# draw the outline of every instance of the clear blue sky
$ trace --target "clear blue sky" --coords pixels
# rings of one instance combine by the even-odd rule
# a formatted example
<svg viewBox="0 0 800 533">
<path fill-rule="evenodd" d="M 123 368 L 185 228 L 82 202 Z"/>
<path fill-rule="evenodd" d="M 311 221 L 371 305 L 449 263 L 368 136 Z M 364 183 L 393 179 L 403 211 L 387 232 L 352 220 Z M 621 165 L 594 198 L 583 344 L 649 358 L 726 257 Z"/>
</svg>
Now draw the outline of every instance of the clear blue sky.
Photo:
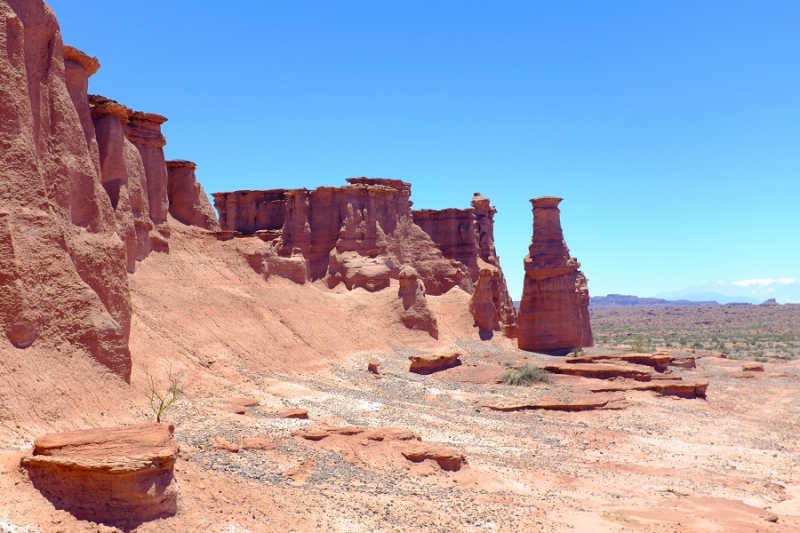
<svg viewBox="0 0 800 533">
<path fill-rule="evenodd" d="M 166 115 L 167 156 L 197 161 L 199 178 L 208 192 L 250 188 L 309 187 L 344 184 L 344 178 L 363 175 L 410 180 L 415 208 L 467 207 L 475 190 L 489 196 L 497 207 L 496 242 L 514 299 L 522 293 L 522 260 L 530 243 L 532 219 L 528 199 L 543 195 L 563 196 L 562 217 L 567 243 L 582 263 L 592 294 L 623 293 L 647 296 L 713 281 L 800 277 L 800 2 L 763 0 L 474 2 L 470 1 L 231 1 L 223 3 L 152 0 L 120 1 L 52 0 L 66 42 L 98 57 L 103 65 L 89 89 L 137 109 Z"/>
</svg>

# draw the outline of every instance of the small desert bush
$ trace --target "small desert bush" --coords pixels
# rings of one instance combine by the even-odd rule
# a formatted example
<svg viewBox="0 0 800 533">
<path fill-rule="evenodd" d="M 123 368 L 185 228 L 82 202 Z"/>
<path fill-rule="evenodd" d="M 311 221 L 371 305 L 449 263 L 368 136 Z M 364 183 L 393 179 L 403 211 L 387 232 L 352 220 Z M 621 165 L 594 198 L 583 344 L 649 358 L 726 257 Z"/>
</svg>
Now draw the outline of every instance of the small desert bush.
<svg viewBox="0 0 800 533">
<path fill-rule="evenodd" d="M 503 377 L 503 382 L 509 385 L 524 386 L 530 386 L 538 382 L 551 382 L 547 372 L 537 367 L 527 365 L 517 369 L 510 369 Z"/>
</svg>

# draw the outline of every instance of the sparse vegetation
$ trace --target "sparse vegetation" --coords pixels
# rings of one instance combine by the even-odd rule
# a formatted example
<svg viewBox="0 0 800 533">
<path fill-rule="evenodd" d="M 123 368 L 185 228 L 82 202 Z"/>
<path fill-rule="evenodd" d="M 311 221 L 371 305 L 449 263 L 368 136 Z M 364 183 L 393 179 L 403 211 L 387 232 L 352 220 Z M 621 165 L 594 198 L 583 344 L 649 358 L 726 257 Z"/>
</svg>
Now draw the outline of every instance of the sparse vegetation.
<svg viewBox="0 0 800 533">
<path fill-rule="evenodd" d="M 518 369 L 511 369 L 502 377 L 505 384 L 519 386 L 530 386 L 536 383 L 543 382 L 550 382 L 549 374 L 545 371 L 535 366 L 526 365 Z"/>
<path fill-rule="evenodd" d="M 162 422 L 163 415 L 180 397 L 182 393 L 180 376 L 170 367 L 167 374 L 166 379 L 167 383 L 166 388 L 159 387 L 154 377 L 149 371 L 145 370 L 146 381 L 145 392 L 147 398 L 150 406 L 156 418 L 157 423 Z"/>
<path fill-rule="evenodd" d="M 597 346 L 610 348 L 626 346 L 633 351 L 647 353 L 661 348 L 680 349 L 700 355 L 725 355 L 732 359 L 779 360 L 790 360 L 800 357 L 800 305 L 784 305 L 780 306 L 737 306 L 638 308 L 602 308 L 592 309 L 592 324 Z"/>
</svg>

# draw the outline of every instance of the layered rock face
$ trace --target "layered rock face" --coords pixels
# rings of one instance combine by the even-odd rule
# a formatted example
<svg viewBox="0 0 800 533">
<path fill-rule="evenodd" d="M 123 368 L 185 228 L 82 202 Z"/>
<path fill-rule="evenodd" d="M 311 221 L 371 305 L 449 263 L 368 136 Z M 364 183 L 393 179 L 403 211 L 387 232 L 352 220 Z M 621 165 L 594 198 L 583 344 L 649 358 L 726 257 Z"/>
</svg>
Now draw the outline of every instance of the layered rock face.
<svg viewBox="0 0 800 533">
<path fill-rule="evenodd" d="M 586 278 L 579 269 L 580 265 L 576 258 L 571 257 L 563 237 L 558 206 L 562 199 L 551 197 L 532 199 L 534 220 L 532 242 L 524 262 L 525 274 L 522 300 L 520 305 L 518 345 L 520 349 L 555 354 L 564 354 L 576 348 L 594 346 L 588 311 L 589 296 Z"/>
<path fill-rule="evenodd" d="M 257 252 L 250 260 L 256 270 L 266 275 L 277 274 L 298 282 L 324 280 L 333 288 L 341 282 L 350 290 L 357 288 L 373 291 L 388 288 L 392 279 L 400 280 L 403 322 L 410 328 L 427 330 L 435 336 L 436 322 L 425 302 L 425 294 L 440 295 L 457 286 L 473 296 L 471 309 L 482 334 L 500 330 L 509 337 L 516 336 L 516 315 L 494 247 L 493 236 L 493 217 L 496 211 L 485 197 L 476 193 L 470 209 L 459 209 L 411 211 L 410 184 L 396 179 L 348 178 L 349 185 L 342 187 L 321 187 L 317 189 L 278 189 L 263 191 L 238 191 L 213 194 L 223 231 L 258 236 L 275 244 L 271 251 Z"/>
<path fill-rule="evenodd" d="M 42 1 L 0 0 L 0 78 L 4 90 L 0 103 L 0 264 L 0 326 L 11 345 L 22 349 L 37 341 L 55 346 L 63 342 L 82 347 L 117 374 L 128 380 L 131 362 L 126 339 L 130 326 L 130 299 L 127 286 L 125 249 L 116 233 L 116 219 L 98 175 L 99 162 L 88 131 L 88 102 L 84 102 L 79 113 L 73 99 L 79 100 L 93 66 L 69 58 L 65 69 L 64 49 L 55 15 Z"/>
<path fill-rule="evenodd" d="M 55 15 L 41 0 L 0 0 L 0 82 L 4 91 L 0 103 L 0 328 L 12 346 L 22 349 L 36 342 L 57 346 L 63 343 L 82 348 L 125 380 L 129 380 L 131 365 L 128 343 L 131 324 L 131 306 L 127 277 L 152 249 L 167 251 L 168 175 L 163 153 L 165 140 L 159 129 L 164 117 L 133 112 L 111 100 L 88 95 L 88 78 L 100 68 L 98 60 L 63 44 Z M 176 180 L 188 184 L 189 191 L 173 190 L 182 213 L 188 198 L 197 198 L 196 210 L 214 216 L 191 180 Z"/>
<path fill-rule="evenodd" d="M 168 185 L 167 189 L 169 205 L 169 213 L 176 219 L 188 225 L 192 225 L 213 231 L 218 231 L 220 227 L 213 209 L 204 190 L 196 178 L 195 174 L 196 164 L 192 162 L 183 160 L 166 161 L 168 176 Z"/>
<path fill-rule="evenodd" d="M 180 449 L 173 437 L 174 427 L 167 424 L 141 424 L 127 427 L 104 428 L 48 434 L 36 439 L 31 453 L 22 458 L 21 465 L 26 469 L 33 484 L 56 508 L 65 510 L 82 520 L 110 523 L 121 526 L 128 530 L 146 521 L 173 515 L 177 512 L 177 488 L 172 471 Z"/>
<path fill-rule="evenodd" d="M 490 335 L 492 331 L 501 331 L 508 337 L 515 337 L 517 333 L 516 322 L 516 314 L 496 252 L 493 235 L 495 208 L 491 206 L 488 198 L 475 192 L 469 209 L 421 210 L 413 211 L 414 222 L 424 230 L 438 245 L 444 256 L 458 263 L 467 276 L 463 285 L 472 295 L 470 310 L 482 334 Z"/>
<path fill-rule="evenodd" d="M 245 234 L 252 234 L 259 231 L 281 230 L 285 222 L 286 214 L 286 197 L 287 189 L 274 189 L 257 191 L 251 190 L 217 193 L 213 193 L 214 205 L 219 215 L 219 224 L 221 229 L 227 231 L 235 231 Z"/>
</svg>

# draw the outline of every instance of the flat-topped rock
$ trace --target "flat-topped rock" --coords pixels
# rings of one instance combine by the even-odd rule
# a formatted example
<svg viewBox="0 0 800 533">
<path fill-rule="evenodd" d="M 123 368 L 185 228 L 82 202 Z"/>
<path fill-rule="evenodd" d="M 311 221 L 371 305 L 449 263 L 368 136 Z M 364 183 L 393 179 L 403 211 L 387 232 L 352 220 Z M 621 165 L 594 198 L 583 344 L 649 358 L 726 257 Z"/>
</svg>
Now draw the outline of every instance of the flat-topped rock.
<svg viewBox="0 0 800 533">
<path fill-rule="evenodd" d="M 134 527 L 146 521 L 173 515 L 177 512 L 177 489 L 173 475 L 173 467 L 180 449 L 173 437 L 174 427 L 169 424 L 140 424 L 132 426 L 94 429 L 48 434 L 36 439 L 32 451 L 21 460 L 21 465 L 26 469 L 33 484 L 56 508 L 66 510 L 80 519 Z"/>
<path fill-rule="evenodd" d="M 465 461 L 465 455 L 460 451 L 456 449 L 428 443 L 418 442 L 410 442 L 408 446 L 400 452 L 407 459 L 413 462 L 422 462 L 428 460 L 436 462 L 442 470 L 449 471 L 457 471 L 461 469 Z"/>
<path fill-rule="evenodd" d="M 600 379 L 628 378 L 638 381 L 650 381 L 652 378 L 652 371 L 649 367 L 638 365 L 621 363 L 617 364 L 609 363 L 577 363 L 566 362 L 562 363 L 552 363 L 540 366 L 542 369 L 548 372 L 559 374 L 564 374 L 589 378 Z"/>
<path fill-rule="evenodd" d="M 451 353 L 429 354 L 413 355 L 409 357 L 410 363 L 409 371 L 419 374 L 430 374 L 442 370 L 454 367 L 462 364 L 460 358 L 463 354 L 459 352 L 449 352 Z"/>
<path fill-rule="evenodd" d="M 763 364 L 755 362 L 747 362 L 742 364 L 742 371 L 747 372 L 763 372 L 764 368 Z"/>
<path fill-rule="evenodd" d="M 645 383 L 633 381 L 624 381 L 612 382 L 607 384 L 591 386 L 591 390 L 595 392 L 649 391 L 657 392 L 662 395 L 676 396 L 689 399 L 696 398 L 705 398 L 708 385 L 708 381 L 678 381 L 659 380 Z"/>
<path fill-rule="evenodd" d="M 575 357 L 569 357 L 565 360 L 569 363 L 592 363 L 602 361 L 631 363 L 640 365 L 653 367 L 658 372 L 665 372 L 673 358 L 668 354 L 657 354 L 628 353 L 626 354 L 613 354 L 591 355 Z"/>
<path fill-rule="evenodd" d="M 481 406 L 492 410 L 503 411 L 516 411 L 533 409 L 567 411 L 581 411 L 598 409 L 607 407 L 611 404 L 623 402 L 624 396 L 612 394 L 574 394 L 567 397 L 561 397 L 549 396 L 531 401 L 512 399 L 486 403 Z"/>
</svg>

